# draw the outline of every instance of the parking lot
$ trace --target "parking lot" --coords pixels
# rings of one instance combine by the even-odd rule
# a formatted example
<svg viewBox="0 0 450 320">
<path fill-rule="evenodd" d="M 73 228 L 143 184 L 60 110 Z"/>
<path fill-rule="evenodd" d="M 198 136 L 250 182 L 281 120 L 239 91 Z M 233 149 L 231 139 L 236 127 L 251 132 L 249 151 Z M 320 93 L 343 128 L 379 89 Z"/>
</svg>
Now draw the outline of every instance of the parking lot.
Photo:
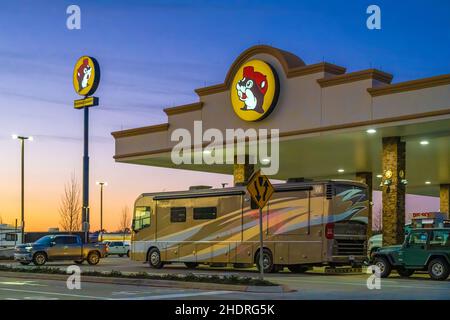
<svg viewBox="0 0 450 320">
<path fill-rule="evenodd" d="M 27 299 L 31 297 L 54 299 L 189 299 L 326 299 L 403 299 L 414 300 L 421 299 L 450 300 L 450 278 L 446 281 L 432 281 L 426 273 L 417 273 L 409 278 L 400 278 L 395 272 L 388 279 L 381 279 L 381 288 L 369 290 L 367 286 L 367 280 L 370 275 L 363 273 L 333 274 L 324 274 L 321 268 L 302 274 L 293 274 L 286 269 L 279 273 L 267 274 L 266 279 L 279 284 L 288 286 L 293 292 L 277 293 L 260 293 L 196 290 L 128 285 L 83 283 L 82 290 L 68 290 L 63 281 L 45 280 L 29 280 L 2 277 L 0 272 L 0 299 Z M 132 261 L 127 258 L 109 257 L 104 259 L 96 266 L 82 264 L 82 270 L 109 271 L 113 270 L 125 273 L 147 272 L 154 274 L 184 274 L 191 272 L 195 274 L 224 275 L 231 274 L 252 277 L 257 277 L 259 273 L 254 269 L 211 268 L 203 265 L 191 271 L 180 264 L 170 265 L 158 270 L 149 268 L 147 264 Z M 57 267 L 64 270 L 72 263 L 68 262 L 47 263 L 48 267 Z M 7 260 L 0 263 L 18 267 L 25 267 Z M 31 265 L 24 268 L 36 268 Z"/>
</svg>

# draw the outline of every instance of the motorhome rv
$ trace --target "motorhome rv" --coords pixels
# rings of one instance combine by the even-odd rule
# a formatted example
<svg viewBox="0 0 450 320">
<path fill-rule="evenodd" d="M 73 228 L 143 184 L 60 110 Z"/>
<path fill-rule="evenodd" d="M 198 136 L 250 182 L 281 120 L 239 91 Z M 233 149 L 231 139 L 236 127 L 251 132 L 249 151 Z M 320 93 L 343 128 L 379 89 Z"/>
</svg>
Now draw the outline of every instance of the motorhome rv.
<svg viewBox="0 0 450 320">
<path fill-rule="evenodd" d="M 182 262 L 192 269 L 199 264 L 220 265 L 232 264 L 235 268 L 252 265 L 259 259 L 259 211 L 243 185 L 230 188 L 214 189 L 191 188 L 192 190 L 176 192 L 148 193 L 140 195 L 135 202 L 131 243 L 131 259 L 138 261 L 148 261 L 151 267 L 160 268 L 169 263 Z M 357 265 L 362 263 L 366 257 L 366 241 L 369 203 L 366 184 L 345 180 L 307 181 L 302 179 L 293 179 L 281 184 L 274 184 L 275 191 L 270 201 L 263 210 L 263 229 L 264 247 L 263 254 L 264 268 L 266 272 L 277 271 L 285 267 L 294 272 L 303 272 L 313 266 Z"/>
</svg>

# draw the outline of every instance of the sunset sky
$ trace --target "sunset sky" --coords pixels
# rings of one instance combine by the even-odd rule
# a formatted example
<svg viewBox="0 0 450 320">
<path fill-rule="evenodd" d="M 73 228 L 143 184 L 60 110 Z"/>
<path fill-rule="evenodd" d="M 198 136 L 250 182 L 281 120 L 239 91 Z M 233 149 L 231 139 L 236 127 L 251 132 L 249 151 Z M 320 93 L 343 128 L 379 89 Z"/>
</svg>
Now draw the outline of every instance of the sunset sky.
<svg viewBox="0 0 450 320">
<path fill-rule="evenodd" d="M 308 64 L 324 60 L 344 66 L 350 71 L 375 67 L 393 74 L 395 82 L 450 73 L 450 1 L 375 1 L 382 9 L 382 30 L 370 31 L 366 27 L 368 1 L 71 1 L 15 1 L 1 2 L 0 20 L 0 215 L 5 223 L 13 224 L 20 215 L 20 143 L 11 139 L 11 134 L 32 135 L 36 141 L 26 143 L 26 211 L 27 231 L 59 227 L 58 209 L 65 184 L 74 172 L 81 185 L 83 113 L 73 109 L 73 100 L 78 98 L 72 87 L 72 69 L 79 56 L 88 55 L 96 57 L 102 69 L 102 78 L 96 96 L 100 97 L 100 106 L 92 109 L 90 123 L 91 136 L 90 143 L 91 184 L 90 188 L 91 230 L 99 227 L 99 190 L 94 181 L 106 180 L 104 219 L 106 229 L 113 230 L 118 227 L 120 212 L 125 205 L 131 209 L 139 193 L 169 190 L 186 189 L 189 185 L 206 184 L 219 187 L 222 182 L 232 183 L 231 176 L 120 164 L 113 162 L 114 142 L 110 132 L 165 122 L 167 118 L 162 108 L 199 101 L 193 89 L 222 82 L 230 65 L 240 52 L 255 44 L 268 44 L 296 53 Z M 66 9 L 72 3 L 81 7 L 81 30 L 67 30 L 66 25 Z M 439 199 L 408 199 L 408 210 L 437 210 Z"/>
</svg>

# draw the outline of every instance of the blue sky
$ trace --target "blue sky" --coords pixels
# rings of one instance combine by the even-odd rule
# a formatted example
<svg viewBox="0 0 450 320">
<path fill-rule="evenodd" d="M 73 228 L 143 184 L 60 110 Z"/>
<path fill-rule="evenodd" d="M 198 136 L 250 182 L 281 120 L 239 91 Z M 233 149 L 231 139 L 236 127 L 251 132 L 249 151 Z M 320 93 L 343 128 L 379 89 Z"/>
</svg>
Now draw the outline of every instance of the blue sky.
<svg viewBox="0 0 450 320">
<path fill-rule="evenodd" d="M 114 148 L 110 131 L 166 122 L 162 108 L 198 101 L 194 88 L 222 82 L 231 63 L 244 49 L 256 44 L 269 44 L 297 54 L 308 64 L 324 60 L 341 65 L 352 71 L 375 67 L 394 74 L 394 82 L 450 73 L 450 1 L 423 1 L 163 1 L 16 1 L 1 1 L 0 22 L 0 153 L 1 190 L 0 214 L 13 217 L 18 211 L 18 146 L 9 136 L 14 133 L 35 135 L 37 140 L 27 148 L 30 158 L 28 187 L 31 198 L 43 181 L 50 185 L 50 210 L 55 215 L 62 187 L 72 171 L 81 176 L 82 113 L 72 108 L 73 100 L 77 98 L 72 88 L 71 77 L 73 66 L 79 56 L 87 54 L 97 58 L 102 68 L 102 80 L 96 95 L 100 96 L 100 106 L 91 112 L 91 151 L 92 181 L 99 178 L 112 180 L 110 192 L 120 196 L 128 189 L 123 204 L 131 206 L 134 197 L 141 192 L 186 187 L 169 181 L 164 187 L 157 183 L 162 177 L 173 174 L 173 170 L 145 168 L 115 164 L 112 159 Z M 223 181 L 231 181 L 230 177 L 184 172 L 186 184 L 204 184 L 204 178 L 217 186 Z M 371 3 L 381 7 L 382 30 L 366 29 L 366 9 Z M 66 29 L 66 9 L 72 3 L 81 7 L 82 30 Z M 15 204 L 2 209 L 1 204 L 10 200 Z M 43 198 L 43 193 L 36 192 L 35 201 Z"/>
</svg>

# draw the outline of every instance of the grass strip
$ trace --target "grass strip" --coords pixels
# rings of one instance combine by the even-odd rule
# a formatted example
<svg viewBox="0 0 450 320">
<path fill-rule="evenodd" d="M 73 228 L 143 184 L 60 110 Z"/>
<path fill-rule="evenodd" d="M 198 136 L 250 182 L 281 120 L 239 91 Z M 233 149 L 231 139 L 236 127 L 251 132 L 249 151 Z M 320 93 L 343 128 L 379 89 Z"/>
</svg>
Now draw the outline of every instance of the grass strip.
<svg viewBox="0 0 450 320">
<path fill-rule="evenodd" d="M 106 277 L 113 278 L 138 279 L 165 280 L 210 283 L 221 284 L 240 285 L 263 286 L 277 286 L 278 284 L 265 280 L 249 277 L 244 277 L 233 275 L 226 275 L 222 276 L 216 275 L 197 275 L 192 273 L 188 273 L 184 275 L 174 274 L 150 274 L 146 272 L 130 273 L 125 274 L 119 271 L 113 270 L 109 272 L 93 271 L 82 271 L 81 275 L 88 276 Z M 60 268 L 44 267 L 34 267 L 30 268 L 22 267 L 16 267 L 0 265 L 0 271 L 16 272 L 31 273 L 68 275 L 68 273 Z"/>
</svg>

